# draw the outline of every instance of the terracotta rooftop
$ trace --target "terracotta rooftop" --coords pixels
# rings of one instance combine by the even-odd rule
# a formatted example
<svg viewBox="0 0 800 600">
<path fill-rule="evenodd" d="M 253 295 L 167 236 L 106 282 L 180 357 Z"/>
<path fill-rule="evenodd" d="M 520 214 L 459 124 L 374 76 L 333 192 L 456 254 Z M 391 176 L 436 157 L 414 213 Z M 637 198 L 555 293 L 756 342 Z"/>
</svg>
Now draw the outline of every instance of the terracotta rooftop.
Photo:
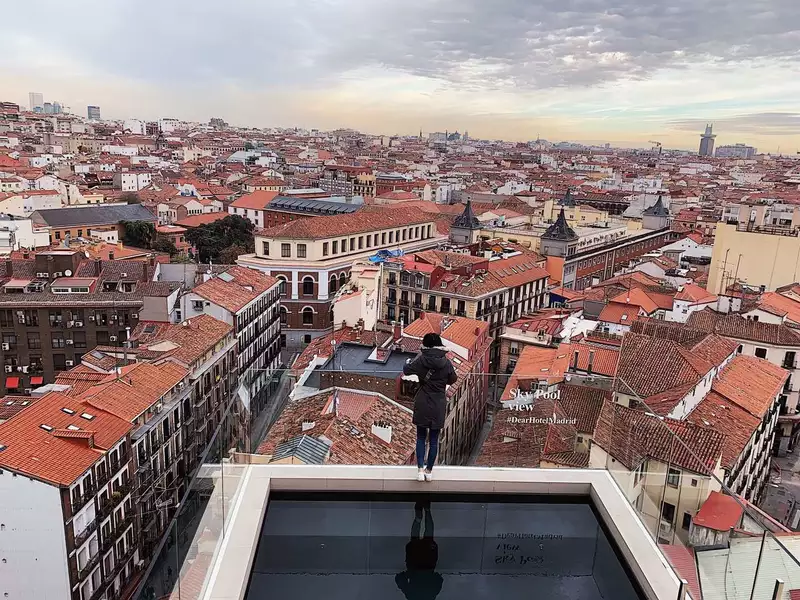
<svg viewBox="0 0 800 600">
<path fill-rule="evenodd" d="M 435 218 L 432 214 L 401 206 L 397 207 L 389 206 L 365 207 L 355 213 L 320 217 L 313 217 L 292 221 L 272 228 L 259 230 L 255 234 L 264 237 L 280 239 L 316 239 L 370 232 L 397 227 L 433 223 Z"/>
<path fill-rule="evenodd" d="M 233 326 L 206 314 L 202 314 L 179 323 L 151 322 L 141 321 L 131 334 L 131 340 L 140 348 L 175 359 L 187 366 L 192 365 L 209 353 L 213 353 L 214 347 L 233 331 Z"/>
<path fill-rule="evenodd" d="M 687 321 L 687 326 L 709 332 L 714 332 L 721 336 L 784 346 L 800 346 L 800 333 L 784 324 L 773 324 L 760 321 L 749 320 L 738 314 L 720 314 L 707 308 L 702 310 L 691 313 Z"/>
<path fill-rule="evenodd" d="M 381 394 L 336 388 L 331 388 L 310 396 L 291 401 L 281 414 L 256 453 L 272 455 L 280 444 L 300 435 L 307 435 L 326 441 L 330 447 L 330 453 L 326 461 L 331 464 L 399 465 L 408 464 L 414 453 L 416 431 L 411 421 L 411 411 L 392 401 Z M 389 443 L 378 436 L 372 428 L 376 425 L 391 428 L 391 437 Z"/>
<path fill-rule="evenodd" d="M 239 311 L 262 294 L 279 284 L 279 279 L 256 270 L 238 266 L 234 266 L 228 269 L 222 274 L 215 276 L 193 288 L 192 292 L 234 313 Z"/>
<path fill-rule="evenodd" d="M 0 467 L 19 472 L 34 478 L 62 486 L 69 486 L 87 471 L 103 454 L 126 436 L 132 427 L 130 422 L 89 405 L 77 398 L 51 392 L 0 426 L 0 446 L 5 447 L 0 453 Z M 92 434 L 90 439 L 76 438 L 53 435 L 58 430 L 73 430 Z"/>
</svg>

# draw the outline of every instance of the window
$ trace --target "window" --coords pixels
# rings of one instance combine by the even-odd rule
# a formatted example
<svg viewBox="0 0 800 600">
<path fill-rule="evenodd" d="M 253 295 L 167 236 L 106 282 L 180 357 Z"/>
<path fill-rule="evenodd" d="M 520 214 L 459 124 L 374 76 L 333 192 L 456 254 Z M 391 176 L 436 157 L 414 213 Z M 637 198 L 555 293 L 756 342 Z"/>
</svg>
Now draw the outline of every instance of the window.
<svg viewBox="0 0 800 600">
<path fill-rule="evenodd" d="M 269 256 L 269 243 L 268 241 L 264 241 L 263 243 L 262 241 L 262 252 L 264 256 Z"/>
<path fill-rule="evenodd" d="M 755 356 L 762 359 L 766 359 L 767 355 L 767 349 L 765 348 L 760 348 L 760 347 L 755 349 Z"/>
<path fill-rule="evenodd" d="M 281 324 L 285 324 L 287 323 L 287 319 L 288 313 L 286 308 L 282 306 L 281 305 L 280 312 L 280 322 Z"/>
<path fill-rule="evenodd" d="M 358 249 L 360 250 L 364 248 L 364 238 L 363 236 L 359 236 L 358 241 Z"/>
<path fill-rule="evenodd" d="M 350 251 L 354 251 L 356 248 L 356 238 L 354 237 L 352 238 L 350 238 L 350 245 L 349 247 Z"/>
<path fill-rule="evenodd" d="M 302 321 L 303 325 L 313 325 L 313 315 L 314 317 L 313 309 L 309 307 L 305 307 L 302 311 Z"/>
<path fill-rule="evenodd" d="M 290 244 L 286 243 L 282 243 L 281 246 L 281 255 L 283 258 L 287 258 L 291 256 L 291 249 Z"/>
<path fill-rule="evenodd" d="M 307 254 L 307 248 L 306 244 L 298 244 L 297 247 L 297 257 L 300 258 L 306 258 Z"/>
<path fill-rule="evenodd" d="M 662 519 L 672 524 L 674 522 L 675 514 L 675 506 L 665 501 L 662 505 L 661 516 L 662 514 Z"/>
<path fill-rule="evenodd" d="M 59 332 L 51 332 L 51 340 L 52 348 L 65 348 L 65 339 L 63 333 Z"/>
<path fill-rule="evenodd" d="M 308 276 L 303 279 L 303 286 L 302 291 L 303 295 L 314 295 L 314 281 L 312 277 Z"/>
<path fill-rule="evenodd" d="M 389 233 L 389 242 L 390 244 L 394 243 L 394 233 L 395 232 L 391 231 Z"/>
<path fill-rule="evenodd" d="M 7 345 L 9 349 L 16 349 L 17 340 L 16 335 L 12 334 L 3 334 L 2 338 L 2 342 L 4 347 Z"/>
<path fill-rule="evenodd" d="M 689 512 L 685 512 L 683 516 L 682 523 L 682 528 L 687 531 L 690 529 L 691 521 L 692 523 L 692 516 Z"/>
<path fill-rule="evenodd" d="M 344 286 L 347 280 L 347 277 L 345 273 L 340 273 L 339 278 L 339 286 L 340 288 Z"/>
<path fill-rule="evenodd" d="M 669 467 L 667 475 L 667 485 L 676 488 L 679 486 L 680 476 L 680 471 L 676 469 L 670 468 Z"/>
<path fill-rule="evenodd" d="M 282 348 L 286 347 L 286 336 L 285 334 L 281 334 L 280 337 L 280 347 Z"/>
<path fill-rule="evenodd" d="M 309 344 L 311 342 L 311 338 L 312 339 L 310 334 L 305 334 L 303 337 L 303 341 L 305 344 Z"/>
<path fill-rule="evenodd" d="M 740 344 L 737 349 L 737 353 L 741 354 L 743 350 L 743 345 Z"/>
<path fill-rule="evenodd" d="M 28 347 L 30 349 L 41 349 L 41 341 L 40 336 L 38 332 L 27 333 Z"/>
<path fill-rule="evenodd" d="M 338 280 L 335 274 L 330 276 L 329 283 L 329 293 L 333 294 L 332 293 L 336 292 L 337 288 Z"/>
<path fill-rule="evenodd" d="M 86 337 L 86 333 L 82 331 L 75 331 L 73 334 L 73 339 L 74 347 L 79 348 L 87 348 Z"/>
<path fill-rule="evenodd" d="M 287 280 L 285 276 L 281 275 L 277 277 L 280 282 L 279 289 L 280 296 L 281 295 L 285 295 L 286 293 L 286 286 Z"/>
<path fill-rule="evenodd" d="M 333 241 L 332 244 L 332 252 L 333 254 L 337 254 L 338 252 L 338 241 Z"/>
<path fill-rule="evenodd" d="M 384 231 L 381 235 L 381 245 L 385 245 L 386 243 L 386 235 L 387 235 Z"/>
<path fill-rule="evenodd" d="M 329 243 L 327 242 L 323 242 L 322 247 L 322 255 L 324 256 L 328 256 L 329 252 Z"/>
</svg>

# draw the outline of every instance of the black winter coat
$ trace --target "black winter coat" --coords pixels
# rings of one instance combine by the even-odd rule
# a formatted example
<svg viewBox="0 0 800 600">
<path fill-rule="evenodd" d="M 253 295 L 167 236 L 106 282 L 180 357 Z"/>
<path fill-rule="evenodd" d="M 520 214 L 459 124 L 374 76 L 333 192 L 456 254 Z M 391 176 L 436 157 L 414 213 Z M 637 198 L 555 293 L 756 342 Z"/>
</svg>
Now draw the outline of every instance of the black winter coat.
<svg viewBox="0 0 800 600">
<path fill-rule="evenodd" d="M 458 378 L 453 366 L 446 356 L 447 351 L 444 347 L 428 348 L 423 347 L 421 352 L 415 359 L 404 366 L 404 375 L 417 375 L 421 384 L 414 400 L 413 423 L 418 426 L 441 430 L 444 426 L 446 409 L 446 386 L 454 384 Z"/>
</svg>

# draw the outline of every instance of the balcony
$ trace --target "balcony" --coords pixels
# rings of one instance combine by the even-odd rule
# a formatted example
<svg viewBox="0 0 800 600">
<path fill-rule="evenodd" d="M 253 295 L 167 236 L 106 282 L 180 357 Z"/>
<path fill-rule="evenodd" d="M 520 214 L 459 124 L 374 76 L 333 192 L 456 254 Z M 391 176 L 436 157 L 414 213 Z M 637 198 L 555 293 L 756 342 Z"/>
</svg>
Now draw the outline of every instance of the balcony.
<svg viewBox="0 0 800 600">
<path fill-rule="evenodd" d="M 74 537 L 74 544 L 75 548 L 79 548 L 89 537 L 97 528 L 97 520 L 93 518 L 93 520 L 89 522 L 83 530 Z"/>
<path fill-rule="evenodd" d="M 81 581 L 90 575 L 99 562 L 100 556 L 100 551 L 94 555 L 94 556 L 90 558 L 86 565 L 78 571 L 78 579 Z"/>
<path fill-rule="evenodd" d="M 133 522 L 133 515 L 128 515 L 118 522 L 115 528 L 114 533 L 114 537 L 119 538 L 129 527 Z"/>
</svg>

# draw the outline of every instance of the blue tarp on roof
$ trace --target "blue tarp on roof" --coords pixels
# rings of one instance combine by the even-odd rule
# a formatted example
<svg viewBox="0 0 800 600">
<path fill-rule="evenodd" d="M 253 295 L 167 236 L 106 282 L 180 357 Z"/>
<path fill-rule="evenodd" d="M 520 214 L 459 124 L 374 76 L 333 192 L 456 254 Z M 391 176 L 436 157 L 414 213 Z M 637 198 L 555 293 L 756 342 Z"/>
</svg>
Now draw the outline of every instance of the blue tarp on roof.
<svg viewBox="0 0 800 600">
<path fill-rule="evenodd" d="M 380 250 L 374 255 L 369 258 L 370 262 L 375 263 L 380 263 L 390 259 L 400 257 L 404 254 L 403 250 L 397 249 L 399 250 Z"/>
</svg>

